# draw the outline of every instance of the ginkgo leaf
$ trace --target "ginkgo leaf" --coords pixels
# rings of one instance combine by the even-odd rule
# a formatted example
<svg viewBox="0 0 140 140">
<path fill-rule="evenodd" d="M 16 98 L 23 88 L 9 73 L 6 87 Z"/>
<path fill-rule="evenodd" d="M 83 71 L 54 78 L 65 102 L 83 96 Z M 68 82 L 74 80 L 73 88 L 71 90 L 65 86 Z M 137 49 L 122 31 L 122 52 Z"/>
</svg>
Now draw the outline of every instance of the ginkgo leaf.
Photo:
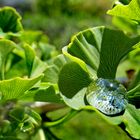
<svg viewBox="0 0 140 140">
<path fill-rule="evenodd" d="M 133 106 L 132 105 L 128 105 L 128 106 L 123 116 L 122 115 L 122 120 L 126 127 L 125 129 L 133 138 L 140 139 L 140 132 L 139 134 L 140 130 L 140 109 L 137 109 Z"/>
<path fill-rule="evenodd" d="M 90 84 L 91 80 L 91 79 L 87 72 L 83 69 L 82 68 L 80 65 L 75 62 L 68 62 L 70 63 L 66 63 L 62 68 L 59 74 L 59 78 L 58 82 L 59 88 L 63 95 L 64 95 L 69 98 L 71 98 L 79 91 L 83 88 L 88 86 Z"/>
<path fill-rule="evenodd" d="M 117 30 L 110 29 L 105 27 L 94 27 L 96 28 L 91 28 L 80 32 L 74 36 L 73 37 L 70 44 L 67 47 L 67 54 L 64 52 L 66 55 L 70 54 L 71 56 L 79 58 L 83 60 L 88 66 L 89 67 L 96 71 L 97 71 L 97 76 L 102 78 L 109 79 L 115 79 L 115 78 L 117 67 L 122 58 L 133 49 L 133 45 L 134 45 L 139 42 L 140 38 L 140 37 L 132 38 L 130 38 L 121 31 Z"/>
<path fill-rule="evenodd" d="M 112 10 L 108 10 L 107 14 L 108 13 L 110 15 L 112 15 L 126 18 L 138 21 L 140 21 L 140 11 L 139 13 L 140 9 L 140 5 L 139 7 L 140 3 L 140 1 L 138 0 L 133 0 L 127 5 L 119 4 L 115 6 Z"/>
<path fill-rule="evenodd" d="M 53 64 L 47 67 L 45 71 L 44 72 L 44 76 L 42 80 L 44 82 L 48 82 L 55 83 L 55 85 L 58 81 L 58 76 L 60 71 L 62 67 L 66 62 L 66 60 L 63 54 L 59 54 L 61 55 L 56 56 L 53 61 Z"/>
<path fill-rule="evenodd" d="M 17 99 L 19 98 L 25 94 L 25 92 L 35 85 L 37 82 L 41 80 L 42 76 L 41 74 L 40 76 L 30 79 L 21 78 L 17 77 L 12 79 L 0 81 L 0 88 L 1 98 L 2 102 L 4 99 L 4 101 L 6 100 Z"/>
<path fill-rule="evenodd" d="M 11 7 L 3 7 L 5 8 L 0 8 L 0 28 L 4 33 L 11 32 L 15 33 L 21 31 L 23 29 L 22 26 L 21 21 L 21 17 L 15 9 Z"/>
<path fill-rule="evenodd" d="M 27 44 L 26 43 L 23 47 L 24 49 L 26 61 L 26 63 L 28 71 L 28 74 L 30 77 L 31 73 L 33 66 L 35 58 L 35 52 L 31 46 Z"/>
<path fill-rule="evenodd" d="M 55 92 L 55 88 L 52 86 L 48 86 L 50 87 L 46 87 L 45 89 L 36 88 L 38 89 L 32 89 L 26 92 L 26 94 L 25 94 L 22 96 L 21 96 L 20 100 L 29 101 L 36 101 L 45 102 L 49 102 L 60 103 L 60 99 L 59 94 L 58 96 Z"/>
<path fill-rule="evenodd" d="M 12 52 L 13 49 L 16 48 L 16 44 L 13 42 L 9 40 L 3 39 L 1 39 L 0 42 L 0 78 L 3 79 L 4 79 L 4 75 L 5 67 L 6 60 L 10 52 Z"/>
</svg>

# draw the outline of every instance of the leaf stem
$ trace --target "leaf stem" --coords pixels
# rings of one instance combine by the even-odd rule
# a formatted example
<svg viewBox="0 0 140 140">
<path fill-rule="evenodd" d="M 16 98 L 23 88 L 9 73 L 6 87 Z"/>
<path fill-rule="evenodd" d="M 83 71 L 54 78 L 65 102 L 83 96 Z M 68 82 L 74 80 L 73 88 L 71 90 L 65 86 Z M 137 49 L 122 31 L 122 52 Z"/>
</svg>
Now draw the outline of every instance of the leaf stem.
<svg viewBox="0 0 140 140">
<path fill-rule="evenodd" d="M 44 126 L 49 127 L 53 127 L 57 125 L 61 124 L 69 120 L 74 116 L 79 113 L 79 111 L 73 110 L 70 111 L 70 112 L 63 117 L 55 121 L 51 122 L 46 122 L 45 121 Z"/>
</svg>

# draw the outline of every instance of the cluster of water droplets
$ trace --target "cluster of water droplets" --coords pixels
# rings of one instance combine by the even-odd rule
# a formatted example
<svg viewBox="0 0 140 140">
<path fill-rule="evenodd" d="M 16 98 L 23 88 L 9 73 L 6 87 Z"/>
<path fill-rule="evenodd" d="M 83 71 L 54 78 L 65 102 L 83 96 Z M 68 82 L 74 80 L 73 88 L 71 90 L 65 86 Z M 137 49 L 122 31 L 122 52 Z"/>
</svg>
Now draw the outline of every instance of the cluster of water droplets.
<svg viewBox="0 0 140 140">
<path fill-rule="evenodd" d="M 125 110 L 126 106 L 128 103 L 126 98 L 125 97 L 126 90 L 124 86 L 118 82 L 114 80 L 111 80 L 99 78 L 98 80 L 97 80 L 88 87 L 87 93 L 87 100 L 89 103 L 91 105 L 103 113 L 107 115 L 115 115 L 120 113 Z"/>
</svg>

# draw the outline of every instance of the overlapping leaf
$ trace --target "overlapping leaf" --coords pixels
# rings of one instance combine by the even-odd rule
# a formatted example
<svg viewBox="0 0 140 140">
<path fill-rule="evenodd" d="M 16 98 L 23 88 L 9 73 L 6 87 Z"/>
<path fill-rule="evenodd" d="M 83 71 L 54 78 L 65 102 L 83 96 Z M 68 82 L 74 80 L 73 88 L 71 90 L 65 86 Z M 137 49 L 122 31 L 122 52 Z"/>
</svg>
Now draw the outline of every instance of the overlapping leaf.
<svg viewBox="0 0 140 140">
<path fill-rule="evenodd" d="M 135 108 L 134 106 L 130 105 L 129 105 L 126 110 L 123 116 L 122 115 L 122 120 L 126 127 L 125 130 L 133 137 L 137 139 L 140 139 L 140 132 L 139 134 L 140 130 L 140 110 Z"/>
<path fill-rule="evenodd" d="M 26 63 L 28 71 L 28 76 L 30 77 L 34 77 L 40 74 L 41 73 L 42 73 L 46 70 L 47 66 L 47 64 L 39 59 L 35 54 L 35 51 L 34 50 L 30 45 L 26 44 L 22 47 L 24 48 L 25 56 Z"/>
<path fill-rule="evenodd" d="M 103 114 L 96 109 L 91 106 L 86 106 L 82 108 L 85 110 L 92 110 L 96 112 L 98 114 L 105 120 L 109 123 L 114 125 L 118 125 L 122 123 L 125 125 L 125 128 L 124 128 L 133 138 L 140 139 L 140 132 L 139 134 L 140 128 L 140 110 L 136 109 L 133 105 L 128 105 L 123 115 L 110 117 L 111 116 L 107 116 Z"/>
<path fill-rule="evenodd" d="M 85 102 L 85 98 L 86 90 L 88 88 L 83 88 L 79 91 L 78 91 L 76 95 L 71 98 L 66 98 L 68 97 L 64 96 L 66 94 L 60 96 L 62 97 L 62 98 L 66 104 L 67 105 L 76 110 L 79 110 L 86 106 Z"/>
<path fill-rule="evenodd" d="M 3 7 L 5 8 L 1 8 L 0 11 L 0 28 L 4 33 L 11 32 L 15 33 L 21 30 L 22 30 L 21 17 L 16 11 L 14 8 L 8 7 Z"/>
<path fill-rule="evenodd" d="M 2 101 L 5 100 L 17 99 L 21 97 L 22 95 L 23 97 L 23 94 L 38 82 L 42 77 L 42 75 L 39 76 L 31 79 L 26 79 L 17 77 L 13 79 L 0 81 L 0 92 L 2 97 L 1 98 Z"/>
<path fill-rule="evenodd" d="M 22 47 L 24 47 L 24 49 L 26 61 L 28 72 L 29 77 L 30 76 L 32 71 L 33 64 L 35 59 L 35 52 L 32 47 L 27 44 L 26 44 Z"/>
<path fill-rule="evenodd" d="M 139 22 L 140 22 L 140 11 L 139 13 L 140 9 L 140 8 L 139 4 L 140 6 L 140 1 L 138 0 L 132 0 L 128 5 L 124 5 L 120 4 L 116 5 L 113 9 L 108 11 L 107 13 L 111 15 L 118 16 L 130 19 L 135 20 Z"/>
<path fill-rule="evenodd" d="M 88 74 L 85 70 L 80 67 L 80 65 L 75 62 L 68 62 L 70 63 L 66 63 L 62 68 L 59 75 L 59 79 L 58 83 L 60 91 L 66 96 L 66 97 L 71 98 L 79 91 L 83 88 L 88 86 L 90 84 L 91 80 L 90 76 Z"/>
<path fill-rule="evenodd" d="M 60 98 L 59 97 L 55 92 L 55 88 L 52 86 L 48 86 L 50 87 L 46 87 L 42 89 L 41 88 L 30 90 L 20 98 L 21 100 L 30 101 L 35 101 L 46 102 L 50 102 L 59 103 L 60 102 Z"/>
<path fill-rule="evenodd" d="M 88 86 L 91 81 L 92 80 L 87 80 L 87 85 L 83 86 L 82 87 L 81 81 L 83 82 L 89 76 L 90 78 L 90 72 L 95 71 L 97 71 L 97 76 L 100 77 L 107 79 L 115 79 L 116 71 L 119 64 L 122 58 L 135 48 L 139 47 L 139 43 L 138 43 L 140 39 L 139 37 L 134 38 L 130 38 L 123 33 L 122 31 L 114 30 L 108 28 L 102 27 L 98 27 L 96 28 L 92 28 L 79 33 L 73 37 L 71 43 L 63 49 L 63 53 L 73 62 L 66 63 L 62 68 L 59 75 L 59 88 L 63 95 L 62 96 L 67 105 L 71 107 L 76 109 L 80 109 L 81 106 L 85 109 L 89 108 L 90 109 L 95 111 L 100 115 L 106 120 L 112 124 L 113 124 L 117 125 L 122 123 L 123 122 L 126 126 L 126 131 L 127 131 L 135 138 L 139 138 L 139 133 L 135 132 L 135 127 L 139 130 L 139 126 L 137 120 L 139 118 L 134 118 L 136 117 L 131 114 L 133 114 L 131 108 L 135 109 L 136 116 L 140 116 L 136 113 L 137 111 L 134 106 L 128 106 L 124 114 L 120 116 L 111 117 L 103 114 L 96 109 L 92 107 L 84 106 L 85 102 L 86 101 L 79 100 L 84 104 L 80 104 L 80 108 L 75 105 L 76 101 L 77 98 L 78 101 L 78 94 L 83 88 Z M 127 93 L 127 95 L 125 96 L 129 95 L 129 100 L 133 95 L 133 97 L 138 95 L 138 92 L 133 92 L 133 94 Z M 84 73 L 78 71 L 76 67 L 72 65 L 73 63 L 79 67 L 84 71 Z M 80 92 L 83 94 L 79 94 L 80 98 L 84 98 L 85 93 Z M 131 122 L 129 124 L 130 119 L 131 119 L 134 125 L 134 127 Z M 87 64 L 85 69 L 84 62 Z M 68 98 L 67 97 L 71 98 L 71 102 Z M 86 74 L 86 77 L 82 76 Z M 83 61 L 78 61 L 78 60 L 82 60 Z M 79 73 L 82 73 L 80 76 Z M 76 97 L 77 96 L 76 100 L 74 97 Z"/>
<path fill-rule="evenodd" d="M 73 96 L 84 87 L 89 86 L 87 85 L 91 82 L 88 77 L 90 74 L 90 76 L 97 71 L 97 76 L 100 77 L 107 79 L 115 79 L 115 78 L 117 67 L 121 59 L 128 53 L 132 50 L 133 50 L 133 45 L 135 45 L 140 39 L 139 37 L 135 38 L 130 38 L 127 36 L 122 32 L 117 30 L 113 30 L 105 27 L 95 27 L 97 28 L 93 28 L 83 31 L 79 33 L 73 37 L 71 42 L 68 46 L 63 49 L 63 53 L 74 63 L 67 64 L 63 66 L 61 72 L 60 70 L 59 79 L 59 87 L 61 92 L 66 96 L 71 98 Z M 80 76 L 80 72 L 76 69 L 76 66 L 77 66 L 84 72 Z M 83 84 L 86 78 L 87 82 L 83 87 L 81 83 L 82 82 Z M 74 65 L 72 64 L 77 65 L 73 66 Z"/>
<path fill-rule="evenodd" d="M 66 62 L 66 57 L 65 59 L 64 55 L 61 54 L 61 55 L 56 56 L 53 61 L 53 64 L 52 64 L 46 68 L 46 70 L 44 72 L 44 78 L 41 80 L 44 82 L 49 82 L 55 84 L 57 84 L 58 80 L 59 71 L 60 71 L 62 67 Z"/>
<path fill-rule="evenodd" d="M 125 18 L 117 16 L 114 16 L 112 20 L 112 23 L 117 27 L 123 31 L 124 31 L 127 32 L 125 31 L 132 33 L 138 33 L 138 23 L 137 22 L 130 19 Z"/>
<path fill-rule="evenodd" d="M 3 39 L 1 39 L 0 42 L 0 78 L 3 79 L 4 79 L 5 65 L 7 58 L 9 53 L 12 52 L 13 49 L 16 48 L 16 44 L 13 42 L 9 40 Z"/>
<path fill-rule="evenodd" d="M 126 54 L 132 50 L 132 46 L 139 42 L 140 38 L 139 37 L 135 38 L 130 38 L 123 33 L 122 31 L 114 30 L 104 27 L 98 27 L 94 28 L 91 28 L 87 30 L 83 31 L 79 33 L 73 37 L 71 42 L 67 47 L 67 52 L 73 56 L 81 59 L 89 66 L 93 69 L 97 71 L 97 76 L 100 77 L 108 79 L 115 79 L 115 75 L 116 73 L 117 67 L 120 61 Z"/>
</svg>

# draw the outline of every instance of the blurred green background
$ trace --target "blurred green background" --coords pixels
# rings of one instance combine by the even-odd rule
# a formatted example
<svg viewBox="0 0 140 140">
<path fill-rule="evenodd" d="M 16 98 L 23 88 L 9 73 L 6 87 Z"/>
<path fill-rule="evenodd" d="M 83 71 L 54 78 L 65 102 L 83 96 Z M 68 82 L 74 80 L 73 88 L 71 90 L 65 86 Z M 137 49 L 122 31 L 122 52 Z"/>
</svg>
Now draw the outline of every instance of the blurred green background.
<svg viewBox="0 0 140 140">
<path fill-rule="evenodd" d="M 24 27 L 24 29 L 35 30 L 41 30 L 48 35 L 51 44 L 55 45 L 59 50 L 64 46 L 68 44 L 72 35 L 75 34 L 81 30 L 91 27 L 99 25 L 109 25 L 110 23 L 110 17 L 106 15 L 107 8 L 108 9 L 112 7 L 113 0 L 60 0 L 0 0 L 0 6 L 7 5 L 9 5 L 14 7 L 19 11 L 23 18 L 22 20 Z"/>
<path fill-rule="evenodd" d="M 23 17 L 22 22 L 25 30 L 38 30 L 42 31 L 47 35 L 49 39 L 49 43 L 55 46 L 57 50 L 61 51 L 61 48 L 69 43 L 72 35 L 80 31 L 91 27 L 104 25 L 108 26 L 112 26 L 111 23 L 111 16 L 106 15 L 106 11 L 112 7 L 114 0 L 0 0 L 0 7 L 6 6 L 10 6 L 15 7 L 22 16 Z M 55 133 L 55 135 L 63 140 L 115 140 L 119 138 L 121 140 L 131 140 L 123 130 L 118 126 L 113 126 L 104 121 L 100 116 L 93 112 L 85 112 L 83 111 L 73 118 L 68 122 L 59 126 L 51 128 L 51 131 Z M 66 111 L 63 109 L 48 113 L 48 117 L 56 117 Z"/>
</svg>

